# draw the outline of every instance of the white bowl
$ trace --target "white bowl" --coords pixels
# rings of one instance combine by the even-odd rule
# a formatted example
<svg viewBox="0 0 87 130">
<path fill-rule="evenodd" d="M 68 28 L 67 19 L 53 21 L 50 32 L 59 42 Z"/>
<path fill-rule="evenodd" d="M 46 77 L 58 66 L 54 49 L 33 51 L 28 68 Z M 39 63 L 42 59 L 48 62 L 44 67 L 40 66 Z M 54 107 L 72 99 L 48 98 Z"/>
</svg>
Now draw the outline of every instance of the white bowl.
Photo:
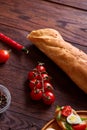
<svg viewBox="0 0 87 130">
<path fill-rule="evenodd" d="M 9 91 L 6 87 L 0 84 L 0 93 L 5 96 L 6 99 L 6 102 L 5 105 L 1 107 L 1 104 L 0 104 L 0 113 L 6 112 L 5 111 L 8 109 L 9 106 L 10 106 L 10 103 L 11 103 L 11 95 Z M 2 102 L 0 101 L 0 102 Z M 0 99 L 1 100 L 1 99 Z"/>
</svg>

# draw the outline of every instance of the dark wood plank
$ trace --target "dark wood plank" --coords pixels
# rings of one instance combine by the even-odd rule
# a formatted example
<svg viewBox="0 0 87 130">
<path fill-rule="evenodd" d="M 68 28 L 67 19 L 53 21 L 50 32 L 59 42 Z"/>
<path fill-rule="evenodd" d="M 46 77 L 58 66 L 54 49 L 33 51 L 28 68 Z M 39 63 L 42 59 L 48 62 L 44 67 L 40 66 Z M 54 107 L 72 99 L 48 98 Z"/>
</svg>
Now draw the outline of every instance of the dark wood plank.
<svg viewBox="0 0 87 130">
<path fill-rule="evenodd" d="M 37 0 L 24 0 L 18 1 L 12 0 L 5 0 L 7 1 L 0 0 L 0 31 L 26 47 L 30 50 L 29 54 L 27 55 L 12 48 L 4 43 L 0 41 L 0 49 L 11 49 L 10 59 L 5 63 L 7 64 L 0 65 L 0 84 L 4 85 L 10 90 L 12 98 L 11 104 L 10 108 L 5 112 L 7 113 L 3 113 L 0 118 L 0 128 L 3 130 L 10 130 L 8 129 L 15 130 L 41 130 L 41 129 L 45 124 L 47 122 L 53 118 L 54 118 L 54 112 L 57 105 L 70 105 L 76 109 L 77 110 L 87 110 L 87 95 L 82 92 L 61 69 L 57 66 L 46 56 L 33 45 L 32 45 L 30 41 L 28 41 L 26 37 L 29 32 L 35 29 L 50 27 L 59 30 L 62 35 L 64 39 L 70 42 L 75 46 L 81 49 L 85 52 L 87 53 L 87 38 L 86 33 L 87 35 L 86 27 L 87 29 L 86 17 L 87 13 L 84 9 L 84 11 L 80 10 L 77 8 L 71 8 L 70 6 L 66 6 L 61 3 L 62 4 L 58 4 L 46 1 Z M 41 102 L 43 101 L 37 102 L 32 101 L 29 94 L 30 92 L 28 85 L 28 79 L 27 81 L 28 72 L 34 68 L 37 64 L 38 61 L 44 63 L 48 73 L 52 78 L 52 82 L 54 89 L 56 100 L 54 104 L 48 107 Z M 66 1 L 66 5 L 67 5 L 67 0 Z M 72 1 L 71 4 L 72 6 Z"/>
<path fill-rule="evenodd" d="M 70 7 L 79 9 L 87 11 L 87 1 L 86 0 L 80 1 L 82 0 L 72 0 L 74 1 L 68 0 L 48 0 L 46 1 L 51 2 L 61 4 L 66 6 L 70 6 Z"/>
<path fill-rule="evenodd" d="M 4 1 L 4 2 L 2 1 L 0 5 L 0 23 L 3 24 L 16 28 L 23 29 L 21 30 L 25 30 L 28 32 L 33 31 L 31 30 L 42 28 L 46 28 L 48 27 L 53 28 L 59 31 L 64 38 L 66 40 L 72 43 L 74 43 L 82 45 L 87 46 L 87 38 L 86 34 L 87 22 L 86 24 L 87 18 L 87 12 L 75 9 L 69 8 L 71 7 L 66 7 L 62 5 L 59 5 L 57 4 L 44 1 L 38 1 L 36 4 L 35 0 L 31 1 L 32 0 L 24 2 L 24 0 L 22 0 L 21 4 L 18 4 L 21 2 L 17 1 L 12 1 L 12 2 Z M 6 3 L 8 2 L 8 4 Z M 32 3 L 33 1 L 33 5 Z"/>
<path fill-rule="evenodd" d="M 42 120 L 39 122 L 39 120 L 40 119 L 36 119 L 34 116 L 34 118 L 30 116 L 27 116 L 27 117 L 22 114 L 18 113 L 15 113 L 11 111 L 9 112 L 8 110 L 7 112 L 0 116 L 0 129 L 3 130 L 40 130 L 43 125 L 44 121 Z M 38 121 L 39 123 L 38 125 Z"/>
</svg>

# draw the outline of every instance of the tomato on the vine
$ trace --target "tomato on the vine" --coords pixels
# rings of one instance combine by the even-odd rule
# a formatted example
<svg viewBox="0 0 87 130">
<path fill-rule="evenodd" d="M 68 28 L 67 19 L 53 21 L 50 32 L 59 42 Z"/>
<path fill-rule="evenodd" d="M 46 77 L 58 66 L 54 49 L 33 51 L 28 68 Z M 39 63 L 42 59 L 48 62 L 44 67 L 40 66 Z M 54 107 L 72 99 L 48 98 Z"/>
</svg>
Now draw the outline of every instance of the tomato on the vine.
<svg viewBox="0 0 87 130">
<path fill-rule="evenodd" d="M 41 89 L 42 87 L 42 83 L 38 80 L 36 78 L 31 80 L 30 79 L 29 86 L 31 90 L 36 88 Z"/>
<path fill-rule="evenodd" d="M 49 77 L 47 73 L 42 73 L 41 76 L 44 81 L 49 81 Z"/>
<path fill-rule="evenodd" d="M 40 73 L 42 74 L 38 73 L 37 74 L 35 78 L 39 80 L 49 81 L 49 77 L 47 73 Z"/>
<path fill-rule="evenodd" d="M 31 90 L 30 95 L 33 101 L 34 100 L 38 100 L 42 99 L 42 100 L 44 103 L 49 105 L 53 103 L 55 99 L 55 97 L 53 93 L 53 86 L 51 84 L 50 79 L 48 73 L 47 73 L 45 68 L 42 63 L 39 63 L 33 70 L 28 73 L 29 85 L 29 86 Z"/>
<path fill-rule="evenodd" d="M 30 95 L 33 101 L 34 100 L 40 100 L 42 97 L 42 91 L 39 89 L 33 89 L 30 94 Z"/>
<path fill-rule="evenodd" d="M 72 110 L 71 106 L 64 106 L 64 108 L 62 110 L 62 115 L 66 117 L 70 115 L 72 111 Z"/>
<path fill-rule="evenodd" d="M 30 71 L 28 74 L 28 79 L 31 80 L 35 78 L 36 74 L 34 71 Z"/>
<path fill-rule="evenodd" d="M 34 89 L 35 85 L 37 84 L 37 80 L 36 79 L 32 79 L 31 81 L 30 79 L 29 85 L 30 89 Z"/>
<path fill-rule="evenodd" d="M 37 74 L 35 78 L 38 80 L 42 80 L 42 78 L 40 74 Z"/>
<path fill-rule="evenodd" d="M 53 89 L 52 85 L 48 82 L 44 82 L 44 91 L 48 91 L 52 92 L 53 90 Z"/>
<path fill-rule="evenodd" d="M 36 86 L 35 87 L 39 89 L 43 88 L 42 87 L 42 85 L 41 81 L 37 80 Z"/>
<path fill-rule="evenodd" d="M 45 67 L 41 64 L 39 63 L 36 67 L 36 68 L 40 73 L 41 71 L 41 73 L 46 71 Z"/>
<path fill-rule="evenodd" d="M 53 93 L 52 92 L 48 92 L 48 91 L 44 93 L 43 96 L 43 102 L 48 105 L 50 105 L 55 101 L 55 97 Z"/>
<path fill-rule="evenodd" d="M 0 50 L 0 63 L 4 63 L 8 60 L 10 56 L 9 51 L 5 50 Z"/>
</svg>

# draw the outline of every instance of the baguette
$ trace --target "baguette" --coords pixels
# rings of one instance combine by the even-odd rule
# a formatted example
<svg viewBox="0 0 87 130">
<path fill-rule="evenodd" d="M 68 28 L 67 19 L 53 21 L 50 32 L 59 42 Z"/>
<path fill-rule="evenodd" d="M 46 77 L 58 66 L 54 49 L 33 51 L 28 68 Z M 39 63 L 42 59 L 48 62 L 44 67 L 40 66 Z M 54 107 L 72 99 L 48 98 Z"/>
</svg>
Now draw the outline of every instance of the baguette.
<svg viewBox="0 0 87 130">
<path fill-rule="evenodd" d="M 58 31 L 55 30 L 50 28 L 45 28 L 47 29 L 41 29 L 33 31 L 29 34 L 28 34 L 27 38 L 38 48 L 44 53 L 60 67 L 72 80 L 73 81 L 77 84 L 77 86 L 81 89 L 86 93 L 87 93 L 87 54 L 80 50 L 64 40 Z"/>
</svg>

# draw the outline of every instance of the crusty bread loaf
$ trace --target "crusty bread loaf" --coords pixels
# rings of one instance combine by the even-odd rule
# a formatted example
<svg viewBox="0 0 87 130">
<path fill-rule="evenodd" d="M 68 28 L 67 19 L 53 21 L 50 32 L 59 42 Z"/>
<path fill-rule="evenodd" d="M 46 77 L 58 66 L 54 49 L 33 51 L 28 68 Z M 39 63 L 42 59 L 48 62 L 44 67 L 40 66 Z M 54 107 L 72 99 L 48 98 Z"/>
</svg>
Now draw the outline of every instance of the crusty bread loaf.
<svg viewBox="0 0 87 130">
<path fill-rule="evenodd" d="M 69 43 L 65 41 L 64 40 L 61 35 L 60 35 L 58 31 L 57 31 L 53 29 L 48 28 L 44 29 L 41 29 L 33 31 L 26 37 L 35 45 L 44 53 L 51 59 L 66 73 L 78 86 L 79 87 L 86 93 L 87 93 L 87 54 L 77 48 L 73 46 Z"/>
</svg>

